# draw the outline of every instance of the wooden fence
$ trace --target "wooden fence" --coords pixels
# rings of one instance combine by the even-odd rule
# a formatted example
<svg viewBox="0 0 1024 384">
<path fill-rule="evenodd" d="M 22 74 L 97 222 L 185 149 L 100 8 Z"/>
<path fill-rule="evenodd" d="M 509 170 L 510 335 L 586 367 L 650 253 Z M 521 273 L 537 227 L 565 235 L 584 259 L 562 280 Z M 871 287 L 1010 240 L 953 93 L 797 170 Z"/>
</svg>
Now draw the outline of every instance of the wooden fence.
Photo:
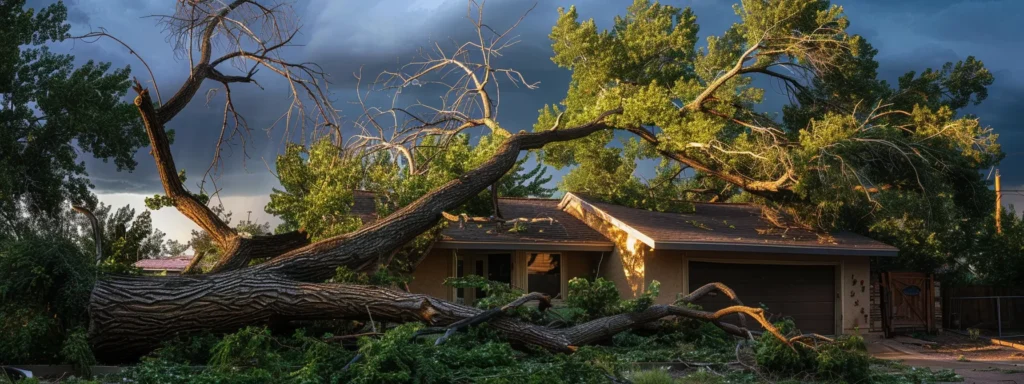
<svg viewBox="0 0 1024 384">
<path fill-rule="evenodd" d="M 944 296 L 944 327 L 958 330 L 970 328 L 976 328 L 985 330 L 998 331 L 1001 323 L 1002 331 L 1017 334 L 1024 333 L 1024 287 L 1004 288 L 980 285 L 951 287 Z"/>
</svg>

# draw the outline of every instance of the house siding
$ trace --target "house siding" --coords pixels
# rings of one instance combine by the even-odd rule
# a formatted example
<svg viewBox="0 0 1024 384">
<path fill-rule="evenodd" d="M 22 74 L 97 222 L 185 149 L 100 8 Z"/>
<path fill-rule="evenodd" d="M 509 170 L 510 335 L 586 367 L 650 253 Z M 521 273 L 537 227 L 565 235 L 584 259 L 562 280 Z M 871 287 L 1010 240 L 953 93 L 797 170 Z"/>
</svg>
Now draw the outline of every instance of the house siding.
<svg viewBox="0 0 1024 384">
<path fill-rule="evenodd" d="M 452 275 L 454 268 L 452 264 L 452 250 L 444 249 L 433 249 L 416 268 L 413 274 L 414 279 L 409 284 L 409 289 L 414 293 L 425 294 L 439 298 L 449 300 L 451 299 L 451 289 L 443 285 L 446 278 Z"/>
<path fill-rule="evenodd" d="M 610 252 L 605 252 L 602 259 L 602 252 L 586 252 L 579 251 L 575 252 L 565 252 L 567 258 L 566 262 L 567 272 L 566 276 L 568 280 L 578 277 L 588 279 L 594 279 L 598 274 L 598 263 L 607 262 Z"/>
</svg>

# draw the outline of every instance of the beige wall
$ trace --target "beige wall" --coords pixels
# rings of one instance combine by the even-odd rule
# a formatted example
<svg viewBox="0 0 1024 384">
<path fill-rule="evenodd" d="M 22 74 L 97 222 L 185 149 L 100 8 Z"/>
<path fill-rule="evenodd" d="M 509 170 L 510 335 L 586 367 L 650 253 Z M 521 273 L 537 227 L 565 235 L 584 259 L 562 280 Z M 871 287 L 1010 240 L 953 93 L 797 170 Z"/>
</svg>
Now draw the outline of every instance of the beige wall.
<svg viewBox="0 0 1024 384">
<path fill-rule="evenodd" d="M 452 275 L 454 268 L 452 264 L 452 250 L 448 249 L 433 249 L 416 268 L 413 274 L 414 279 L 409 285 L 409 289 L 414 293 L 426 294 L 447 300 L 451 300 L 451 288 L 442 285 L 446 278 Z"/>
<path fill-rule="evenodd" d="M 444 280 L 448 277 L 454 275 L 455 268 L 453 264 L 454 254 L 452 249 L 434 249 L 417 267 L 413 274 L 414 280 L 408 285 L 413 293 L 421 293 L 448 300 L 452 300 L 452 289 L 443 285 Z M 562 291 L 567 293 L 567 280 L 578 277 L 593 279 L 597 274 L 598 264 L 606 263 L 613 259 L 610 252 L 605 252 L 602 260 L 602 252 L 576 251 L 551 251 L 551 253 L 558 253 L 563 255 L 565 268 L 562 274 Z M 513 269 L 512 286 L 526 290 L 526 262 L 528 254 L 535 251 L 506 251 L 515 255 Z M 456 251 L 461 254 L 470 253 L 493 253 L 497 251 L 474 251 Z"/>
<path fill-rule="evenodd" d="M 629 267 L 644 271 L 643 286 L 657 279 L 661 285 L 657 303 L 665 304 L 674 302 L 677 293 L 687 293 L 691 290 L 697 288 L 688 286 L 688 261 L 806 265 L 834 265 L 837 271 L 837 321 L 843 333 L 851 333 L 858 328 L 862 334 L 867 332 L 870 318 L 869 301 L 869 258 L 856 256 L 799 255 L 789 254 L 762 254 L 731 252 L 705 252 L 657 251 L 645 253 L 643 265 Z M 640 291 L 632 289 L 633 283 L 620 271 L 626 269 L 616 251 L 601 268 L 601 276 L 614 282 L 624 297 L 631 297 Z"/>
</svg>

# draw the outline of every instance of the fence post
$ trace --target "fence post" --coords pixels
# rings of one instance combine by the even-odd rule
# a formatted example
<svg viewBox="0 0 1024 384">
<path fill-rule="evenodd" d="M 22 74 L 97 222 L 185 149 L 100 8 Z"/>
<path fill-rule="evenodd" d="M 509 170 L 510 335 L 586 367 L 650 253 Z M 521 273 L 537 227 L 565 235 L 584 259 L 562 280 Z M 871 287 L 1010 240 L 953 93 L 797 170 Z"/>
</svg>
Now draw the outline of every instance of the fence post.
<svg viewBox="0 0 1024 384">
<path fill-rule="evenodd" d="M 1001 339 L 1003 337 L 1002 333 L 1001 312 L 1001 299 L 1000 297 L 996 297 L 996 301 L 997 305 L 996 307 L 997 311 L 997 316 L 998 334 Z"/>
<path fill-rule="evenodd" d="M 959 299 L 957 300 L 958 306 L 958 317 L 959 315 L 958 323 L 958 327 L 960 331 L 963 331 L 963 324 L 962 320 L 963 316 L 963 299 Z"/>
</svg>

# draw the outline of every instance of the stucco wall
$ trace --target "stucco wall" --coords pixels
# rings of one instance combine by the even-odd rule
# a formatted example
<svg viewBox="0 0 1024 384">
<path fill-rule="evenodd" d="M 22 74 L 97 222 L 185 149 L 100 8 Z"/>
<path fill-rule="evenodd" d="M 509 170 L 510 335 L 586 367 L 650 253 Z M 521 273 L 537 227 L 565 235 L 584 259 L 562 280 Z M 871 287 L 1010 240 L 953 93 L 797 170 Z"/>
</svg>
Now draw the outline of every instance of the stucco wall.
<svg viewBox="0 0 1024 384">
<path fill-rule="evenodd" d="M 597 268 L 602 256 L 602 252 L 593 252 L 576 251 L 564 253 L 567 258 L 566 263 L 567 271 L 566 275 L 567 279 L 571 279 L 577 277 L 592 279 L 597 276 Z M 604 252 L 604 261 L 608 261 L 610 252 Z"/>
<path fill-rule="evenodd" d="M 414 293 L 426 294 L 443 299 L 450 299 L 451 293 L 449 288 L 443 285 L 444 280 L 449 276 L 454 269 L 451 264 L 452 262 L 452 251 L 448 249 L 434 249 L 427 256 L 416 268 L 413 274 L 414 279 L 409 285 L 410 290 Z"/>
<path fill-rule="evenodd" d="M 645 287 L 655 281 L 660 282 L 660 293 L 656 300 L 656 304 L 670 304 L 674 302 L 677 294 L 684 291 L 684 280 L 683 276 L 686 271 L 683 258 L 678 252 L 668 251 L 654 251 L 647 254 L 645 260 Z"/>
</svg>

